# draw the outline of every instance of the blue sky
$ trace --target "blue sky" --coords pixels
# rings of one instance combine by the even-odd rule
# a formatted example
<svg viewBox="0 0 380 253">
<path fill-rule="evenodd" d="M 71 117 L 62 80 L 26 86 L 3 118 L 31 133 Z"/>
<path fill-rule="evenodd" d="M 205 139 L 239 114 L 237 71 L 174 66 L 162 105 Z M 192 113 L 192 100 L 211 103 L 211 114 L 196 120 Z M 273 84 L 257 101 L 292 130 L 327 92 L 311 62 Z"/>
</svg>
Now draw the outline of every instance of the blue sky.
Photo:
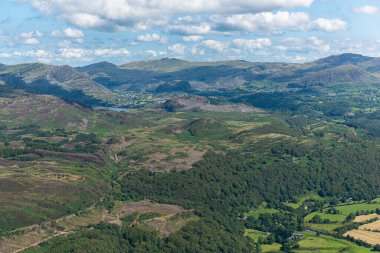
<svg viewBox="0 0 380 253">
<path fill-rule="evenodd" d="M 371 56 L 380 56 L 380 0 L 194 0 L 53 0 L 2 0 L 0 11 L 0 63 L 11 64 L 26 62 L 39 62 L 57 64 L 84 65 L 105 60 L 118 64 L 139 60 L 169 57 L 174 57 L 194 61 L 207 61 L 237 59 L 255 61 L 305 62 L 330 55 L 348 52 L 365 54 Z"/>
</svg>

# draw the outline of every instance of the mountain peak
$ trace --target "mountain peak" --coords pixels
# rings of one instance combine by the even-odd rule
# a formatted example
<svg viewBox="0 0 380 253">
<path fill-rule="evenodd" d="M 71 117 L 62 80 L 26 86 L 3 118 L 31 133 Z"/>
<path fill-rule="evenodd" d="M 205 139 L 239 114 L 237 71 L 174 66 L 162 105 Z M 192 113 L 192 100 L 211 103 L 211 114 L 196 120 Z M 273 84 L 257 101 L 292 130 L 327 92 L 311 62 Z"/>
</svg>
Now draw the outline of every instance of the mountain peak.
<svg viewBox="0 0 380 253">
<path fill-rule="evenodd" d="M 120 66 L 121 68 L 128 69 L 145 71 L 162 72 L 168 72 L 177 71 L 183 69 L 187 67 L 191 67 L 194 63 L 176 58 L 163 58 L 161 59 L 132 62 Z"/>
<path fill-rule="evenodd" d="M 110 62 L 106 61 L 103 61 L 95 63 L 82 67 L 79 67 L 78 69 L 90 67 L 93 68 L 107 68 L 111 67 L 112 68 L 116 67 L 117 69 L 117 65 L 114 64 Z"/>
<path fill-rule="evenodd" d="M 315 63 L 320 64 L 325 64 L 332 67 L 334 66 L 351 64 L 354 65 L 373 59 L 372 57 L 364 56 L 360 54 L 346 53 L 338 55 L 333 55 L 328 57 L 317 60 Z"/>
</svg>

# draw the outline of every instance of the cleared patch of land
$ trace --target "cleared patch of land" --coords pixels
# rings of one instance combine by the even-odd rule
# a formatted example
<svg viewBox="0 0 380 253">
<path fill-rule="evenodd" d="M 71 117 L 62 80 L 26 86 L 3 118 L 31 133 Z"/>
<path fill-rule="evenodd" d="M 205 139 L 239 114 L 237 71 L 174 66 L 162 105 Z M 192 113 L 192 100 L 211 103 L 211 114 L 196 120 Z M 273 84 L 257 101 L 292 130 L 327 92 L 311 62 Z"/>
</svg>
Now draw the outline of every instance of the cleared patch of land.
<svg viewBox="0 0 380 253">
<path fill-rule="evenodd" d="M 312 232 L 302 232 L 306 237 L 299 242 L 300 248 L 293 251 L 296 252 L 310 252 L 333 253 L 340 252 L 361 253 L 370 253 L 371 249 L 359 246 L 351 242 L 344 240 L 325 235 L 319 235 L 319 236 Z"/>
<path fill-rule="evenodd" d="M 368 211 L 373 212 L 378 208 L 380 208 L 380 203 L 358 203 L 354 204 L 348 204 L 340 206 L 336 206 L 336 208 L 341 214 L 345 215 L 349 215 L 350 213 L 354 213 L 364 211 Z"/>
<path fill-rule="evenodd" d="M 352 230 L 348 232 L 343 235 L 348 236 L 355 238 L 356 239 L 358 239 L 364 241 L 373 245 L 380 244 L 380 233 L 376 232 L 360 230 Z"/>
<path fill-rule="evenodd" d="M 81 214 L 75 215 L 71 215 L 49 222 L 20 229 L 18 233 L 0 238 L 0 252 L 5 253 L 18 252 L 27 248 L 37 246 L 41 243 L 54 237 L 72 233 L 81 228 L 87 228 L 103 222 L 122 225 L 123 219 L 127 216 L 135 215 L 134 221 L 132 221 L 131 226 L 146 225 L 160 232 L 163 236 L 167 236 L 172 233 L 179 230 L 189 222 L 199 219 L 192 212 L 179 206 L 173 205 L 161 204 L 147 200 L 136 202 L 117 202 L 113 210 L 109 212 L 102 207 L 93 206 Z M 159 217 L 149 218 L 152 214 Z M 147 214 L 147 218 L 142 217 Z"/>
<path fill-rule="evenodd" d="M 159 213 L 164 215 L 177 214 L 175 213 L 186 211 L 182 207 L 174 205 L 162 204 L 157 203 L 149 200 L 141 200 L 143 201 L 135 202 L 129 202 L 124 205 L 121 211 L 120 215 L 123 216 L 127 216 L 136 213 L 144 214 L 145 213 Z"/>
<path fill-rule="evenodd" d="M 364 230 L 379 231 L 380 231 L 380 220 L 377 220 L 377 221 L 367 224 L 360 226 L 359 229 Z M 379 235 L 380 237 L 380 234 Z"/>
<path fill-rule="evenodd" d="M 305 221 L 309 222 L 314 217 L 317 215 L 318 215 L 322 218 L 320 219 L 327 219 L 333 222 L 342 222 L 346 219 L 346 215 L 338 214 L 331 214 L 319 212 L 315 212 L 310 214 L 305 217 Z"/>
<path fill-rule="evenodd" d="M 367 214 L 369 215 L 364 215 L 356 216 L 354 220 L 354 222 L 365 222 L 369 220 L 376 219 L 374 218 L 379 218 L 380 220 L 380 215 L 376 214 Z"/>
<path fill-rule="evenodd" d="M 245 217 L 253 216 L 253 217 L 257 218 L 262 214 L 272 214 L 277 213 L 280 211 L 277 209 L 264 208 L 260 208 L 255 210 L 254 210 L 244 214 Z"/>
</svg>

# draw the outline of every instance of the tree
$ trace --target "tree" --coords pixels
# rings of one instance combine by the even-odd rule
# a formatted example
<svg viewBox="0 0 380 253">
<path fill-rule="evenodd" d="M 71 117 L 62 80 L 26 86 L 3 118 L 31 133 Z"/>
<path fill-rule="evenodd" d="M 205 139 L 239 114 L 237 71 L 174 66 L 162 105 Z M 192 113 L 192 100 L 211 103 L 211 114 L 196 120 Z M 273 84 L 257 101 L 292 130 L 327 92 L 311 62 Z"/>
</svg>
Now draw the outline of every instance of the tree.
<svg viewBox="0 0 380 253">
<path fill-rule="evenodd" d="M 375 251 L 376 251 L 380 252 L 380 244 L 376 244 L 373 249 Z"/>
</svg>

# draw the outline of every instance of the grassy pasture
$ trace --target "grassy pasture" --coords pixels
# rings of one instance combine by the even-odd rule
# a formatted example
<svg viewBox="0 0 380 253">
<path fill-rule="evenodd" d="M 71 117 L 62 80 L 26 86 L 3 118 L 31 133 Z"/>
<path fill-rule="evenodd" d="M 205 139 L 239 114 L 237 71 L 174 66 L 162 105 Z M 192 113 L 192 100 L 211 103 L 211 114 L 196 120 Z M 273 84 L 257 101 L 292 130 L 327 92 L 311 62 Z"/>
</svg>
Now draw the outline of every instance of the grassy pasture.
<svg viewBox="0 0 380 253">
<path fill-rule="evenodd" d="M 253 216 L 253 217 L 257 218 L 262 214 L 272 214 L 277 213 L 280 211 L 276 209 L 261 208 L 259 209 L 257 209 L 244 214 L 245 217 Z"/>
<path fill-rule="evenodd" d="M 376 204 L 360 203 L 356 203 L 358 204 L 349 204 L 340 206 L 336 206 L 336 209 L 343 215 L 349 215 L 350 213 L 354 213 L 362 211 L 369 211 L 373 212 L 374 211 L 378 208 L 380 208 L 380 203 Z"/>
<path fill-rule="evenodd" d="M 300 248 L 294 250 L 291 252 L 304 253 L 310 253 L 314 252 L 325 253 L 335 253 L 339 252 L 350 253 L 368 253 L 372 252 L 371 249 L 360 246 L 348 241 L 342 239 L 338 239 L 330 236 L 322 235 L 317 236 L 316 233 L 310 232 L 300 232 L 306 236 L 299 242 Z M 280 249 L 282 245 L 275 243 L 271 245 L 262 245 L 262 253 L 281 253 L 282 251 Z"/>
<path fill-rule="evenodd" d="M 354 253 L 368 253 L 372 252 L 371 249 L 359 246 L 351 242 L 340 239 L 335 238 L 330 236 L 322 235 L 317 236 L 314 232 L 302 232 L 305 236 L 305 238 L 299 242 L 300 248 L 293 251 L 296 252 L 308 252 L 335 253 L 339 252 Z"/>
<path fill-rule="evenodd" d="M 281 253 L 284 252 L 280 250 L 281 246 L 281 245 L 277 243 L 273 243 L 272 245 L 262 245 L 262 252 L 265 253 Z"/>
<path fill-rule="evenodd" d="M 252 229 L 246 229 L 244 235 L 252 239 L 253 241 L 258 242 L 259 238 L 264 238 L 268 237 L 267 235 L 263 235 L 261 232 L 261 231 L 256 230 Z"/>
<path fill-rule="evenodd" d="M 338 214 L 328 214 L 320 212 L 315 212 L 308 215 L 303 219 L 307 222 L 309 222 L 314 216 L 318 215 L 321 216 L 322 219 L 328 219 L 333 222 L 344 222 L 347 216 L 346 215 Z"/>
<path fill-rule="evenodd" d="M 311 228 L 312 229 L 321 231 L 332 232 L 337 228 L 343 225 L 340 223 L 321 224 L 306 223 L 306 226 Z"/>
</svg>

